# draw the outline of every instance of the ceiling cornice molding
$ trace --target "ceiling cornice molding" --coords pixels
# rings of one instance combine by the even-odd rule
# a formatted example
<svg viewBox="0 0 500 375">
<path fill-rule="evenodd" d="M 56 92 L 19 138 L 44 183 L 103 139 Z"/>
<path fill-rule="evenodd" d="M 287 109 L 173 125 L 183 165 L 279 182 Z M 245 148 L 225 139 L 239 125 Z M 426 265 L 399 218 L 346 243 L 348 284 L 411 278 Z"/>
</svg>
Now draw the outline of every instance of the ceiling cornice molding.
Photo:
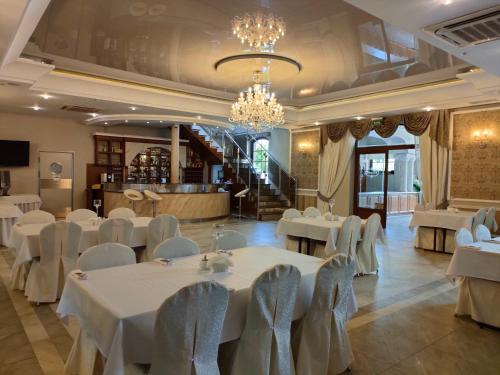
<svg viewBox="0 0 500 375">
<path fill-rule="evenodd" d="M 196 123 L 198 124 L 214 126 L 227 128 L 231 128 L 230 124 L 226 122 L 209 119 L 200 119 L 196 117 L 184 116 L 158 115 L 159 114 L 116 114 L 112 115 L 99 115 L 93 118 L 90 118 L 83 121 L 85 124 L 92 125 L 101 125 L 105 122 L 111 123 L 108 125 L 123 124 L 125 120 L 132 121 L 165 121 L 165 126 L 177 123 L 184 125 Z"/>
</svg>

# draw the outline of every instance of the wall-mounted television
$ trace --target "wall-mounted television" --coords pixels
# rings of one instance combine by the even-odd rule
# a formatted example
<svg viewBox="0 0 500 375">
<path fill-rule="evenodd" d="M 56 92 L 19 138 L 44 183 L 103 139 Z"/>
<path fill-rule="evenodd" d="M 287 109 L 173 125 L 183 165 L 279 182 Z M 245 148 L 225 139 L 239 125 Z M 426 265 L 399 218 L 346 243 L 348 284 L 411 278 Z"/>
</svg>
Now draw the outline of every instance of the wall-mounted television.
<svg viewBox="0 0 500 375">
<path fill-rule="evenodd" d="M 3 167 L 29 166 L 29 157 L 30 141 L 20 141 L 0 140 L 0 166 Z"/>
</svg>

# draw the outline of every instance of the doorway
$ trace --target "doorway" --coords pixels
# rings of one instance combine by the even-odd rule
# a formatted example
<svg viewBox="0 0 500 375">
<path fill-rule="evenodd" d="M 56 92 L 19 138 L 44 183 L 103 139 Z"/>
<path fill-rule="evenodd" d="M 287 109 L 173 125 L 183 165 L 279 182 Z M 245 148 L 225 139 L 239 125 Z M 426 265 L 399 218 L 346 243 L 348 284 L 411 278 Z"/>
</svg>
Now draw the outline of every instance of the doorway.
<svg viewBox="0 0 500 375">
<path fill-rule="evenodd" d="M 382 224 L 385 229 L 388 215 L 410 214 L 420 199 L 418 138 L 408 134 L 402 126 L 398 130 L 392 137 L 382 138 L 371 133 L 366 137 L 356 143 L 355 160 L 354 213 L 362 218 L 367 218 L 374 213 L 378 213 L 381 217 Z"/>
</svg>

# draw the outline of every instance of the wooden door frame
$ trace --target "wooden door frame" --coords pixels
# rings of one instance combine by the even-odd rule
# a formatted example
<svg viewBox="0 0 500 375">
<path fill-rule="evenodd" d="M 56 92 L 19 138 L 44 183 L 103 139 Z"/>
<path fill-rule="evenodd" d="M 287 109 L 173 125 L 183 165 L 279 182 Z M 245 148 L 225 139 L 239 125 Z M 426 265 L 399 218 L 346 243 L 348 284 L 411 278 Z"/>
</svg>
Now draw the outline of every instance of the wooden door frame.
<svg viewBox="0 0 500 375">
<path fill-rule="evenodd" d="M 356 141 L 355 148 L 355 175 L 353 201 L 353 210 L 355 215 L 365 219 L 372 213 L 378 213 L 381 217 L 381 222 L 383 227 L 386 228 L 388 201 L 388 172 L 389 152 L 395 150 L 401 150 L 416 149 L 415 145 L 390 145 L 380 146 L 358 147 L 358 141 Z M 385 156 L 384 185 L 383 198 L 384 204 L 384 210 L 358 207 L 359 201 L 359 159 L 361 154 L 384 154 Z"/>
</svg>

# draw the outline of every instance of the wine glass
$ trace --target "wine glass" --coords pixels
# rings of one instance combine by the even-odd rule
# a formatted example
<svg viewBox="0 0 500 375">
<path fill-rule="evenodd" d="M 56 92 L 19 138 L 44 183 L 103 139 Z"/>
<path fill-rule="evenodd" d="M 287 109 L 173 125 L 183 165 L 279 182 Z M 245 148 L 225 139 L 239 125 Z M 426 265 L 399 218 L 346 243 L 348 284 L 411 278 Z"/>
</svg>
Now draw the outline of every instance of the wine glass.
<svg viewBox="0 0 500 375">
<path fill-rule="evenodd" d="M 99 217 L 99 207 L 100 207 L 102 202 L 101 201 L 100 199 L 94 199 L 93 202 L 93 206 L 95 207 L 96 211 L 97 217 Z"/>
<path fill-rule="evenodd" d="M 218 247 L 218 241 L 223 235 L 224 228 L 224 224 L 223 224 L 218 223 L 213 225 L 213 236 L 215 239 L 215 250 L 216 252 L 219 250 Z"/>
<path fill-rule="evenodd" d="M 335 204 L 335 200 L 334 198 L 330 198 L 328 202 L 330 211 L 330 212 L 333 216 L 333 208 Z"/>
</svg>

